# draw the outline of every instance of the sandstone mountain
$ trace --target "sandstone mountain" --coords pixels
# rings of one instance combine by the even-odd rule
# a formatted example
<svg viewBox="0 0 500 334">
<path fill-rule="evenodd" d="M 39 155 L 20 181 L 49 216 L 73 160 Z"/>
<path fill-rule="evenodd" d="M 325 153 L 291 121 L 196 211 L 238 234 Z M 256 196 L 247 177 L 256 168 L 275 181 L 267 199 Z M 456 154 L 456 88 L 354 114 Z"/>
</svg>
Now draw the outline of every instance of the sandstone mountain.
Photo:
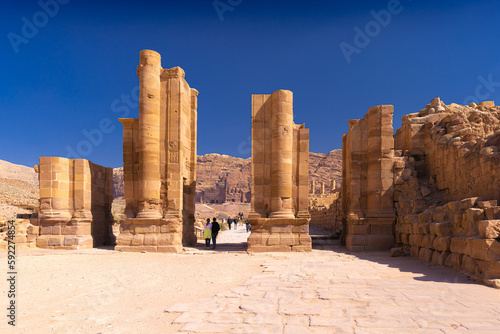
<svg viewBox="0 0 500 334">
<path fill-rule="evenodd" d="M 38 185 L 38 176 L 33 167 L 29 167 L 21 165 L 14 164 L 6 161 L 0 160 L 0 179 L 14 179 L 19 180 L 33 184 Z"/>
<path fill-rule="evenodd" d="M 197 182 L 196 201 L 207 203 L 243 202 L 250 203 L 251 176 L 251 158 L 244 159 L 233 157 L 227 155 L 213 154 L 207 154 L 202 156 L 198 156 L 197 165 Z M 320 191 L 321 182 L 325 182 L 325 191 L 330 192 L 331 181 L 336 179 L 337 187 L 341 185 L 342 171 L 342 151 L 339 149 L 331 151 L 327 154 L 321 153 L 310 153 L 309 158 L 309 171 L 310 181 L 316 181 L 316 194 Z M 123 168 L 114 168 L 114 193 L 115 197 L 122 197 L 124 193 L 123 186 Z"/>
<path fill-rule="evenodd" d="M 198 157 L 197 166 L 197 191 L 196 196 L 197 202 L 214 203 L 237 202 L 250 203 L 251 175 L 251 158 L 244 159 L 218 154 L 207 154 Z M 0 160 L 0 205 L 9 206 L 9 211 L 15 211 L 20 208 L 28 208 L 38 205 L 38 176 L 32 167 L 23 166 Z M 316 181 L 316 194 L 320 191 L 320 183 L 324 181 L 326 193 L 330 191 L 331 180 L 336 180 L 338 188 L 341 181 L 342 150 L 333 150 L 327 154 L 321 153 L 310 153 L 310 160 L 309 169 L 310 181 Z M 114 169 L 113 179 L 114 183 L 114 197 L 119 198 L 124 196 L 123 175 L 123 167 Z"/>
<path fill-rule="evenodd" d="M 321 181 L 325 183 L 325 192 L 327 193 L 331 191 L 331 181 L 336 180 L 336 188 L 341 187 L 342 177 L 342 149 L 331 150 L 328 154 L 318 153 L 309 153 L 309 181 L 315 181 L 316 185 L 315 193 L 319 193 L 321 185 Z"/>
<path fill-rule="evenodd" d="M 39 189 L 38 188 L 38 176 L 32 167 L 23 166 L 0 160 L 0 219 L 7 218 L 13 218 L 18 213 L 26 213 L 30 212 L 28 209 L 38 206 Z"/>
</svg>

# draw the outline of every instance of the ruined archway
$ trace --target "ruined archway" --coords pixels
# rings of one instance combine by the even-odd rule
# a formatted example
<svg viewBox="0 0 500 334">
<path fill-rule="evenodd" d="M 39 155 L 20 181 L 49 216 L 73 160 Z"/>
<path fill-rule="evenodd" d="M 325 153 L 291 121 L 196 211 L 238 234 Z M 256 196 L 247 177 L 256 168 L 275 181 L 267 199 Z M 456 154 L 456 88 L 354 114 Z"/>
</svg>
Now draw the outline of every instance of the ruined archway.
<svg viewBox="0 0 500 334">
<path fill-rule="evenodd" d="M 189 87 L 182 68 L 162 69 L 161 56 L 156 52 L 144 49 L 140 54 L 140 62 L 137 73 L 140 80 L 139 119 L 120 119 L 124 127 L 123 134 L 124 174 L 126 207 L 120 235 L 117 239 L 116 250 L 137 251 L 181 252 L 183 246 L 195 243 L 194 224 L 196 165 L 196 127 L 197 91 Z M 254 95 L 252 101 L 252 207 L 249 219 L 252 225 L 252 232 L 248 241 L 250 251 L 311 251 L 311 240 L 308 233 L 310 216 L 307 209 L 309 132 L 304 125 L 293 124 L 293 95 L 291 91 L 279 90 L 270 95 Z"/>
</svg>

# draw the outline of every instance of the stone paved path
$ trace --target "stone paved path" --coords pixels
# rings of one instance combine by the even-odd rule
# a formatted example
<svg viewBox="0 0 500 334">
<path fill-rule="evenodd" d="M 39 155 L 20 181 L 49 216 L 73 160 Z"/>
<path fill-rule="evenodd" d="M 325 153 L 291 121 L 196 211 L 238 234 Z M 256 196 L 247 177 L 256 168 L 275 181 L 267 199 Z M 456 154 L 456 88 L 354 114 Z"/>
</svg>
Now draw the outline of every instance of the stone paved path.
<svg viewBox="0 0 500 334">
<path fill-rule="evenodd" d="M 212 298 L 199 300 L 194 303 L 181 303 L 173 305 L 166 310 L 179 315 L 173 322 L 183 325 L 179 333 L 272 333 L 287 334 L 354 333 L 358 334 L 445 333 L 500 333 L 500 290 L 477 284 L 451 269 L 420 262 L 409 257 L 399 258 L 390 258 L 387 252 L 363 253 L 349 253 L 339 246 L 325 244 L 314 245 L 312 254 L 292 254 L 280 253 L 278 258 L 265 263 L 262 274 L 254 276 L 241 285 L 226 291 L 222 291 Z"/>
</svg>

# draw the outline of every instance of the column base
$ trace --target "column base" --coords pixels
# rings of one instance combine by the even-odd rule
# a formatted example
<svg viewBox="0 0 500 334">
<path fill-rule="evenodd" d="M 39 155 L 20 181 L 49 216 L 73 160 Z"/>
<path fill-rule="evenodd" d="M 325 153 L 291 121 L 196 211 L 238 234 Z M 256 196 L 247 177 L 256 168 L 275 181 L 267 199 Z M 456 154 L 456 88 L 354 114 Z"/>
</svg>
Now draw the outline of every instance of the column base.
<svg viewBox="0 0 500 334">
<path fill-rule="evenodd" d="M 40 234 L 37 238 L 36 245 L 38 248 L 53 249 L 69 249 L 73 250 L 94 248 L 94 241 L 91 232 L 91 226 L 92 222 L 87 220 L 84 221 L 80 220 L 60 221 L 52 218 L 50 219 L 40 219 L 40 224 L 39 228 Z"/>
<path fill-rule="evenodd" d="M 182 237 L 182 219 L 153 219 L 131 218 L 126 220 L 121 224 L 120 233 L 116 240 L 115 250 L 130 252 L 154 252 L 177 253 L 183 252 Z"/>
<path fill-rule="evenodd" d="M 307 252 L 312 250 L 312 241 L 309 232 L 309 219 L 305 218 L 282 219 L 280 218 L 248 218 L 251 225 L 251 234 L 248 239 L 248 252 Z"/>
<path fill-rule="evenodd" d="M 394 229 L 394 225 L 396 220 L 396 216 L 387 216 L 389 217 L 373 218 L 364 218 L 352 219 L 350 216 L 347 221 L 346 248 L 351 251 L 372 251 L 387 250 L 393 247 L 396 243 Z"/>
</svg>

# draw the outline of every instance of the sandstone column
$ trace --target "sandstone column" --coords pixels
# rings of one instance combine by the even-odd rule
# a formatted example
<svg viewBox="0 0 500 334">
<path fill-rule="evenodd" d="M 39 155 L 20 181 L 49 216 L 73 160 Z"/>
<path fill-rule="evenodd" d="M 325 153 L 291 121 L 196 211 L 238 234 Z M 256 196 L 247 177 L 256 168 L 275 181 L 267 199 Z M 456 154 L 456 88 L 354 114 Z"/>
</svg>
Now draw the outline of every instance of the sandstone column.
<svg viewBox="0 0 500 334">
<path fill-rule="evenodd" d="M 293 95 L 292 91 L 280 90 L 272 93 L 272 104 L 275 111 L 272 116 L 272 152 L 273 158 L 271 168 L 271 210 L 269 218 L 287 218 L 294 219 L 295 217 L 293 210 L 292 193 L 292 183 L 293 157 L 292 153 L 293 145 Z"/>
<path fill-rule="evenodd" d="M 139 106 L 140 110 L 139 119 L 139 210 L 137 218 L 148 218 L 157 219 L 162 217 L 160 201 L 160 114 L 160 86 L 161 57 L 159 53 L 149 50 L 142 50 L 140 53 L 140 64 L 137 72 L 140 82 L 140 91 Z"/>
<path fill-rule="evenodd" d="M 321 195 L 325 195 L 325 183 L 323 182 L 321 182 Z"/>
<path fill-rule="evenodd" d="M 330 192 L 334 192 L 334 191 L 336 188 L 336 180 L 332 180 L 331 183 L 331 188 Z"/>
<path fill-rule="evenodd" d="M 291 91 L 279 90 L 270 95 L 252 95 L 252 190 L 251 211 L 248 217 L 251 227 L 251 234 L 248 239 L 248 250 L 252 252 L 292 252 L 311 251 L 312 243 L 309 233 L 309 222 L 311 217 L 308 210 L 309 166 L 309 129 L 305 129 L 305 124 L 297 125 L 293 123 L 293 95 Z"/>
<path fill-rule="evenodd" d="M 315 181 L 313 181 L 315 180 L 311 181 L 311 187 L 310 192 L 313 196 L 315 193 Z"/>
</svg>

